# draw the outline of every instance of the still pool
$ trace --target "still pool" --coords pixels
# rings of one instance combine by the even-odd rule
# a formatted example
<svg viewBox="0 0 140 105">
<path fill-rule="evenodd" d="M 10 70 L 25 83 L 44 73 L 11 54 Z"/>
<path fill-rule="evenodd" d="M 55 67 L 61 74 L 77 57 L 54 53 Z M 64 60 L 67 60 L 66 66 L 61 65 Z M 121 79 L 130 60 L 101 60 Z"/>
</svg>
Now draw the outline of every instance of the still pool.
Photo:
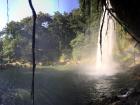
<svg viewBox="0 0 140 105">
<path fill-rule="evenodd" d="M 131 79 L 126 73 L 123 73 L 117 74 L 113 76 L 100 76 L 90 75 L 79 70 L 72 70 L 60 71 L 52 69 L 46 69 L 42 70 L 37 70 L 36 72 L 35 85 L 35 104 L 38 105 L 90 105 L 91 102 L 93 102 L 101 97 L 105 96 L 109 96 L 116 93 L 119 89 L 126 87 L 130 87 L 130 88 L 136 84 L 136 82 Z M 0 71 L 0 104 L 7 105 L 31 105 L 30 95 L 31 81 L 31 71 L 27 70 L 8 70 L 4 71 Z"/>
</svg>

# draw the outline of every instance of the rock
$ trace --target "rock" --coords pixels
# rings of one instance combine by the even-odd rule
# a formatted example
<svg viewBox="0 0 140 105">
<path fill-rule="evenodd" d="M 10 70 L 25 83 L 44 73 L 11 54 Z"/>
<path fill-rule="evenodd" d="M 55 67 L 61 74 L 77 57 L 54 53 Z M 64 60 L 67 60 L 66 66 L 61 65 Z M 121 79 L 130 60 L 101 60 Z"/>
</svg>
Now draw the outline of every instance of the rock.
<svg viewBox="0 0 140 105">
<path fill-rule="evenodd" d="M 135 91 L 135 89 L 134 88 L 130 88 L 129 90 L 128 88 L 128 92 L 126 88 L 124 91 L 125 92 L 121 91 L 123 92 L 120 92 L 125 94 L 117 95 L 118 98 L 123 99 L 128 97 L 134 93 Z"/>
<path fill-rule="evenodd" d="M 119 90 L 119 94 L 123 95 L 124 94 L 129 90 L 126 88 L 122 88 Z"/>
</svg>

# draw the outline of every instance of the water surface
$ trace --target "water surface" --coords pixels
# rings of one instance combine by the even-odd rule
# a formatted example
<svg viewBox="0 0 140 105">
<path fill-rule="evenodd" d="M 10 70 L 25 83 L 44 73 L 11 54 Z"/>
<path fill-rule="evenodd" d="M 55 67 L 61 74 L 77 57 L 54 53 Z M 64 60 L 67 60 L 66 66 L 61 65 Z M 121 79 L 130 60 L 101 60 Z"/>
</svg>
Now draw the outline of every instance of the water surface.
<svg viewBox="0 0 140 105">
<path fill-rule="evenodd" d="M 113 76 L 100 76 L 90 75 L 87 73 L 83 72 L 79 70 L 74 70 L 60 71 L 52 69 L 45 69 L 43 70 L 37 70 L 36 74 L 35 83 L 35 101 L 36 105 L 90 105 L 91 102 L 93 102 L 99 98 L 105 96 L 109 96 L 116 93 L 119 89 L 126 87 L 131 87 L 135 85 L 135 82 L 125 73 L 118 74 Z M 10 71 L 6 70 L 7 71 L 1 71 L 0 76 L 0 100 L 1 104 L 8 105 L 31 105 L 30 97 L 31 77 L 31 71 L 15 70 Z"/>
</svg>

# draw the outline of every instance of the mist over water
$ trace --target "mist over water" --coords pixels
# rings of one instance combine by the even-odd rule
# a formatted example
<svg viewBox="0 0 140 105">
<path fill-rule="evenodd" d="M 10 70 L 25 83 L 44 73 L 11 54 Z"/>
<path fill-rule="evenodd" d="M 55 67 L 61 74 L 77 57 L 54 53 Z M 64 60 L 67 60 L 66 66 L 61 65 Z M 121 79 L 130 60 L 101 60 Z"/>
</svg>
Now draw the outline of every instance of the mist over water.
<svg viewBox="0 0 140 105">
<path fill-rule="evenodd" d="M 98 34 L 97 49 L 95 54 L 92 58 L 92 55 L 88 64 L 86 63 L 83 68 L 83 66 L 82 65 L 82 69 L 87 71 L 89 75 L 103 76 L 101 75 L 110 76 L 116 74 L 118 72 L 117 68 L 119 63 L 115 62 L 113 55 L 115 54 L 113 54 L 115 49 L 114 49 L 116 46 L 116 37 L 115 24 L 116 26 L 115 22 L 115 18 L 114 20 L 113 18 L 108 12 L 107 10 L 105 13 L 105 16 L 104 14 L 103 14 L 101 19 L 100 22 L 100 28 Z M 103 36 L 101 37 L 100 36 L 101 28 L 102 22 L 103 24 L 102 31 L 101 35 Z M 102 42 L 102 46 L 100 43 L 100 38 L 103 38 L 101 40 Z M 93 59 L 93 63 L 92 61 Z M 104 18 L 103 16 L 104 15 Z"/>
</svg>

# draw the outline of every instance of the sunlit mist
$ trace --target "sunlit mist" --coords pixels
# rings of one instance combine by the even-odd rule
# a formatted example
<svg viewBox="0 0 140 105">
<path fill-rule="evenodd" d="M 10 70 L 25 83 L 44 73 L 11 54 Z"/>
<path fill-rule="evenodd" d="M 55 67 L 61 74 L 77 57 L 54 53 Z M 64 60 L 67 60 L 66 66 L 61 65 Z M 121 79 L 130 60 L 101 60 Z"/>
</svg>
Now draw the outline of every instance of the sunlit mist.
<svg viewBox="0 0 140 105">
<path fill-rule="evenodd" d="M 114 74 L 116 70 L 115 69 L 116 64 L 115 63 L 113 59 L 113 50 L 115 42 L 115 35 L 116 37 L 115 28 L 115 23 L 111 16 L 108 15 L 108 11 L 107 13 L 106 11 L 104 19 L 104 23 L 102 31 L 102 45 L 100 45 L 100 35 L 98 37 L 97 51 L 96 60 L 96 72 L 97 74 L 110 75 Z M 101 25 L 102 23 L 103 19 L 102 21 L 101 19 Z M 100 34 L 100 32 L 98 33 Z"/>
<path fill-rule="evenodd" d="M 86 70 L 90 71 L 90 74 L 99 75 L 97 76 L 104 75 L 115 75 L 113 74 L 117 73 L 117 63 L 114 61 L 113 56 L 113 52 L 116 40 L 115 23 L 115 21 L 112 16 L 110 16 L 108 12 L 105 12 L 105 13 L 104 17 L 103 15 L 100 21 L 100 26 L 98 38 L 97 47 L 96 57 L 95 57 L 96 59 L 94 63 L 86 64 L 85 68 L 83 69 L 88 69 Z M 102 32 L 101 30 L 101 26 L 103 22 Z M 102 37 L 101 37 L 100 36 L 100 31 L 102 35 Z M 102 41 L 102 43 L 101 45 L 100 40 Z M 102 38 L 103 39 L 99 39 L 101 38 Z M 92 62 L 92 59 L 91 60 Z"/>
</svg>

